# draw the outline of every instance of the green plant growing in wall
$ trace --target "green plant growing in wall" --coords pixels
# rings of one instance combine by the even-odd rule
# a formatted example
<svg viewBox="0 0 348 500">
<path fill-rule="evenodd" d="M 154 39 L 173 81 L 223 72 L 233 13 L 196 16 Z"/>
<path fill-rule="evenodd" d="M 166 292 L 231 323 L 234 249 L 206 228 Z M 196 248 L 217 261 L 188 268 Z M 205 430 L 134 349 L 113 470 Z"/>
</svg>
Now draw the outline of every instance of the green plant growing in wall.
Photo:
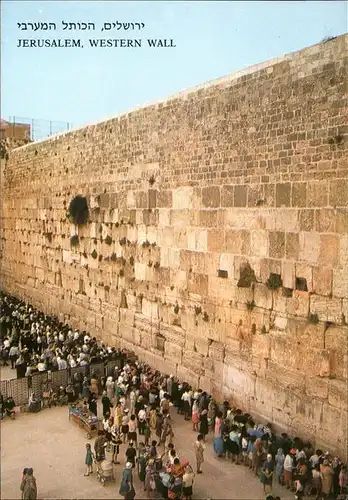
<svg viewBox="0 0 348 500">
<path fill-rule="evenodd" d="M 149 182 L 150 186 L 153 186 L 155 182 L 155 176 L 152 174 L 149 179 Z"/>
<path fill-rule="evenodd" d="M 71 246 L 75 247 L 76 246 L 79 244 L 79 238 L 77 234 L 73 234 L 75 235 L 71 236 L 70 240 Z"/>
<path fill-rule="evenodd" d="M 116 253 L 112 253 L 111 258 L 110 256 L 111 261 L 115 262 L 116 260 L 117 262 L 117 257 Z"/>
<path fill-rule="evenodd" d="M 158 269 L 160 266 L 160 262 L 157 261 L 154 265 L 154 269 Z"/>
<path fill-rule="evenodd" d="M 88 219 L 89 210 L 88 209 L 88 205 L 86 197 L 78 195 L 71 200 L 68 210 L 69 218 L 75 225 L 82 225 L 86 223 Z"/>
<path fill-rule="evenodd" d="M 107 235 L 107 236 L 104 241 L 106 241 L 104 242 L 108 245 L 111 245 L 112 243 L 112 239 L 110 235 Z"/>
<path fill-rule="evenodd" d="M 209 317 L 207 313 L 208 312 L 204 312 L 203 317 L 203 321 L 207 322 L 209 321 Z"/>
<path fill-rule="evenodd" d="M 254 322 L 252 325 L 251 331 L 254 336 L 256 333 L 256 325 Z"/>
<path fill-rule="evenodd" d="M 151 261 L 148 262 L 148 266 L 150 269 L 153 265 L 153 262 Z"/>
<path fill-rule="evenodd" d="M 264 334 L 266 334 L 267 333 L 265 325 L 263 325 L 261 329 L 261 333 Z"/>
<path fill-rule="evenodd" d="M 119 272 L 119 276 L 122 277 L 124 277 L 124 270 L 122 267 Z"/>
<path fill-rule="evenodd" d="M 282 288 L 282 280 L 280 275 L 275 273 L 271 273 L 266 283 L 268 288 L 274 290 L 279 289 L 281 286 Z"/>
<path fill-rule="evenodd" d="M 145 248 L 149 247 L 150 246 L 150 242 L 147 240 L 146 240 L 142 243 L 142 247 Z"/>
<path fill-rule="evenodd" d="M 315 324 L 319 323 L 319 318 L 317 313 L 309 313 L 308 317 L 308 321 L 313 324 Z"/>
<path fill-rule="evenodd" d="M 251 301 L 247 301 L 247 304 L 246 305 L 248 310 L 251 311 L 253 310 L 256 305 L 255 301 L 253 300 Z"/>
<path fill-rule="evenodd" d="M 96 250 L 94 249 L 92 253 L 91 254 L 92 258 L 95 259 L 98 257 L 98 254 Z"/>
<path fill-rule="evenodd" d="M 130 265 L 132 265 L 133 267 L 134 263 L 134 258 L 135 257 L 131 256 L 129 261 Z"/>
<path fill-rule="evenodd" d="M 178 314 L 179 312 L 179 306 L 177 302 L 176 305 L 175 305 L 173 310 L 175 314 Z"/>
<path fill-rule="evenodd" d="M 83 257 L 86 259 L 88 257 L 86 251 L 83 252 Z"/>
<path fill-rule="evenodd" d="M 100 263 L 103 259 L 103 256 L 100 254 L 98 259 Z"/>
</svg>

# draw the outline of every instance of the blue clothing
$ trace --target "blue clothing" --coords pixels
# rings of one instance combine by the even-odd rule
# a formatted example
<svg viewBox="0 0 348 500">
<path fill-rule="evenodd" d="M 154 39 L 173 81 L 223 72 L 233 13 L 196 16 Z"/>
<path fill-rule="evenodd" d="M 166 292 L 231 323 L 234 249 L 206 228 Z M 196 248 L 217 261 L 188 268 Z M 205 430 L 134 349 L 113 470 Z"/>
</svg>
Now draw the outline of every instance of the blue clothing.
<svg viewBox="0 0 348 500">
<path fill-rule="evenodd" d="M 91 449 L 87 449 L 86 451 L 86 455 L 85 464 L 89 466 L 92 465 L 93 462 L 92 453 Z"/>
<path fill-rule="evenodd" d="M 224 441 L 222 437 L 220 436 L 213 441 L 213 445 L 214 453 L 219 456 L 223 454 L 224 452 Z"/>
</svg>

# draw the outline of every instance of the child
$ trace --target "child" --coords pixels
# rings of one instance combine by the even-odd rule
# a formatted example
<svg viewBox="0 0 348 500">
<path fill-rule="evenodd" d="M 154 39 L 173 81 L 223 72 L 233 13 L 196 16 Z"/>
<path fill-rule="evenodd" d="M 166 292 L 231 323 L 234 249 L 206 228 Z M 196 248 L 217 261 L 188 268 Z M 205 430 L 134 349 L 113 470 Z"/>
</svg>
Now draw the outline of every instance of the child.
<svg viewBox="0 0 348 500">
<path fill-rule="evenodd" d="M 93 466 L 92 468 L 93 460 L 93 455 L 91 450 L 91 446 L 88 442 L 86 445 L 86 455 L 85 464 L 87 467 L 86 474 L 85 472 L 84 476 L 88 476 L 93 473 Z"/>
</svg>

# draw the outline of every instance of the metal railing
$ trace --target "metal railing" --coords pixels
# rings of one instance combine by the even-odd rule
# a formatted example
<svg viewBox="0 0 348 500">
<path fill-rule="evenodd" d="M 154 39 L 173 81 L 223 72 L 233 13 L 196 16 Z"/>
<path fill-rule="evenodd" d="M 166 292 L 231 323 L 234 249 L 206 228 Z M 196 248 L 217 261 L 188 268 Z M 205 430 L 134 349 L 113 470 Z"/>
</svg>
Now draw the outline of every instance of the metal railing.
<svg viewBox="0 0 348 500">
<path fill-rule="evenodd" d="M 72 129 L 72 124 L 68 122 L 64 122 L 29 118 L 14 116 L 10 116 L 7 122 L 2 122 L 1 127 L 1 134 L 2 138 L 8 138 L 20 140 L 35 141 L 42 140 L 49 137 Z"/>
<path fill-rule="evenodd" d="M 120 360 L 113 360 L 108 362 L 94 363 L 82 367 L 70 368 L 66 370 L 36 372 L 26 377 L 0 381 L 0 392 L 5 398 L 12 396 L 17 406 L 24 406 L 28 404 L 29 395 L 32 391 L 37 398 L 41 399 L 44 392 L 48 390 L 49 385 L 56 389 L 61 386 L 65 386 L 73 381 L 73 377 L 75 373 L 80 372 L 85 376 L 90 377 L 96 374 L 99 380 L 103 377 L 114 375 L 115 366 L 120 366 Z"/>
</svg>

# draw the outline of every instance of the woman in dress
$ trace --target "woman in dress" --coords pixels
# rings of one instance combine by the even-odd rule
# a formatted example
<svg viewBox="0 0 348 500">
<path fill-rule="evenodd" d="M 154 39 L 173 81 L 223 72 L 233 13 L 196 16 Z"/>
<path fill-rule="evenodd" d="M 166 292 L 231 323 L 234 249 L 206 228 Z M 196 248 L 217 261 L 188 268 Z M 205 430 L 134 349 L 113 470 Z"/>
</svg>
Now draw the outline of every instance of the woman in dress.
<svg viewBox="0 0 348 500">
<path fill-rule="evenodd" d="M 124 500 L 134 500 L 135 496 L 135 491 L 133 483 L 132 468 L 132 463 L 128 462 L 127 462 L 123 471 L 122 475 L 121 486 L 120 484 L 119 494 L 123 496 Z"/>
</svg>

